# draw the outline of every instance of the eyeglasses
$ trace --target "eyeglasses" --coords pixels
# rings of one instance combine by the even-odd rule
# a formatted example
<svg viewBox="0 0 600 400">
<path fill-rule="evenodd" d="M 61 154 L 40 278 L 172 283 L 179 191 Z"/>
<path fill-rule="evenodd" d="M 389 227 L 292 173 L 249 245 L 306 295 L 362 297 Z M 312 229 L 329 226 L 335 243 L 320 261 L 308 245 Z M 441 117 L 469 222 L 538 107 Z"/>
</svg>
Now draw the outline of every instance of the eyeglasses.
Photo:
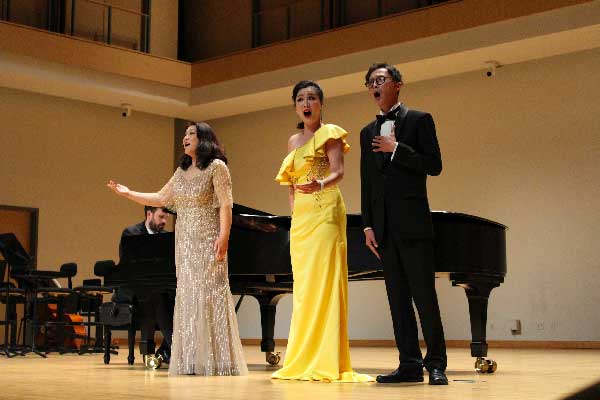
<svg viewBox="0 0 600 400">
<path fill-rule="evenodd" d="M 384 84 L 390 78 L 382 75 L 380 75 L 367 81 L 364 85 L 368 88 L 373 88 L 373 87 L 376 82 L 378 86 L 380 86 Z"/>
</svg>

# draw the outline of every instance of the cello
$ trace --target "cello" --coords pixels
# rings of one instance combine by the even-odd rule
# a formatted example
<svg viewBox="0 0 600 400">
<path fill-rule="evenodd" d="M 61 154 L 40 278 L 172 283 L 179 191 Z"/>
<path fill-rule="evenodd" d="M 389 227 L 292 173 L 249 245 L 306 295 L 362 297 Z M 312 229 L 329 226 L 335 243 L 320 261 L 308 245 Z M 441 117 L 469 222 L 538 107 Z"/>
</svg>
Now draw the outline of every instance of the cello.
<svg viewBox="0 0 600 400">
<path fill-rule="evenodd" d="M 63 339 L 62 346 L 66 349 L 74 349 L 79 350 L 87 335 L 86 329 L 83 323 L 83 318 L 80 314 L 59 312 L 57 303 L 47 303 L 45 304 L 38 304 L 38 311 L 40 327 L 45 326 L 44 332 L 40 329 L 36 335 L 36 345 L 45 347 L 54 346 L 60 346 L 59 341 L 62 333 Z M 63 332 L 60 332 L 61 328 Z"/>
</svg>

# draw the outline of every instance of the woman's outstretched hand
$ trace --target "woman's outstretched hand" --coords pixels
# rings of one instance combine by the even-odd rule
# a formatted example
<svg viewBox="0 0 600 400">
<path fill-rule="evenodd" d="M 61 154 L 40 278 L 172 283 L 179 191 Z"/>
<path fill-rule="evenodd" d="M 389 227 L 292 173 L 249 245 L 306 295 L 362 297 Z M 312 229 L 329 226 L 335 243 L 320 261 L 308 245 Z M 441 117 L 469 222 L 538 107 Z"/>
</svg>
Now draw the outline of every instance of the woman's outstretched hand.
<svg viewBox="0 0 600 400">
<path fill-rule="evenodd" d="M 119 184 L 111 180 L 107 183 L 107 186 L 117 194 L 121 196 L 127 197 L 128 196 L 130 191 L 129 188 L 121 184 Z"/>
</svg>

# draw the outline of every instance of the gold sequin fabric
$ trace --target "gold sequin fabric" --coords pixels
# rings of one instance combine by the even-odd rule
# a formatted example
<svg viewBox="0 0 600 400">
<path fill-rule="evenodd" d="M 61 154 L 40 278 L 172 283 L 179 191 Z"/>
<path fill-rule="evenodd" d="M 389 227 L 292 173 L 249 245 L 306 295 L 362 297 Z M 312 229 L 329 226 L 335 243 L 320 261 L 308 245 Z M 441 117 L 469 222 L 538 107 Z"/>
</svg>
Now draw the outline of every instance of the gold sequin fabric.
<svg viewBox="0 0 600 400">
<path fill-rule="evenodd" d="M 177 282 L 171 355 L 169 375 L 193 374 L 200 375 L 246 375 L 248 372 L 240 339 L 233 301 L 229 286 L 227 258 L 219 263 L 215 257 L 214 244 L 219 234 L 219 206 L 232 205 L 231 180 L 228 168 L 222 160 L 214 160 L 205 170 L 191 169 L 184 171 L 180 167 L 159 194 L 166 204 L 177 212 L 177 220 L 175 230 L 175 255 Z"/>
</svg>

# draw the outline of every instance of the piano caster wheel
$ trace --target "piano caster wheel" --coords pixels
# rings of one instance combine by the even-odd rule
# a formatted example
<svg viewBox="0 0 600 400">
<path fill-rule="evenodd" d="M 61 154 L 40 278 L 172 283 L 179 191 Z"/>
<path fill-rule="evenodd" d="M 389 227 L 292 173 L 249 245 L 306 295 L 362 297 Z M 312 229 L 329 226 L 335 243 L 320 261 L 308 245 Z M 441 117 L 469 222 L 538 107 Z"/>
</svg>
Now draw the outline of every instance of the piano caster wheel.
<svg viewBox="0 0 600 400">
<path fill-rule="evenodd" d="M 494 373 L 497 369 L 497 363 L 493 360 L 488 360 L 482 357 L 478 357 L 476 361 L 475 362 L 475 370 L 479 373 Z"/>
<path fill-rule="evenodd" d="M 147 369 L 155 370 L 159 368 L 162 364 L 162 356 L 159 355 L 158 357 L 154 355 L 144 355 L 144 363 Z"/>
<path fill-rule="evenodd" d="M 266 360 L 268 363 L 269 364 L 273 366 L 279 364 L 281 358 L 280 356 L 280 352 L 267 352 L 265 355 Z"/>
<path fill-rule="evenodd" d="M 479 373 L 486 373 L 488 372 L 489 364 L 488 364 L 486 359 L 482 357 L 478 357 L 475 362 L 474 369 Z"/>
<path fill-rule="evenodd" d="M 105 354 L 103 358 L 104 364 L 109 364 L 110 360 L 110 356 L 106 355 Z"/>
</svg>

